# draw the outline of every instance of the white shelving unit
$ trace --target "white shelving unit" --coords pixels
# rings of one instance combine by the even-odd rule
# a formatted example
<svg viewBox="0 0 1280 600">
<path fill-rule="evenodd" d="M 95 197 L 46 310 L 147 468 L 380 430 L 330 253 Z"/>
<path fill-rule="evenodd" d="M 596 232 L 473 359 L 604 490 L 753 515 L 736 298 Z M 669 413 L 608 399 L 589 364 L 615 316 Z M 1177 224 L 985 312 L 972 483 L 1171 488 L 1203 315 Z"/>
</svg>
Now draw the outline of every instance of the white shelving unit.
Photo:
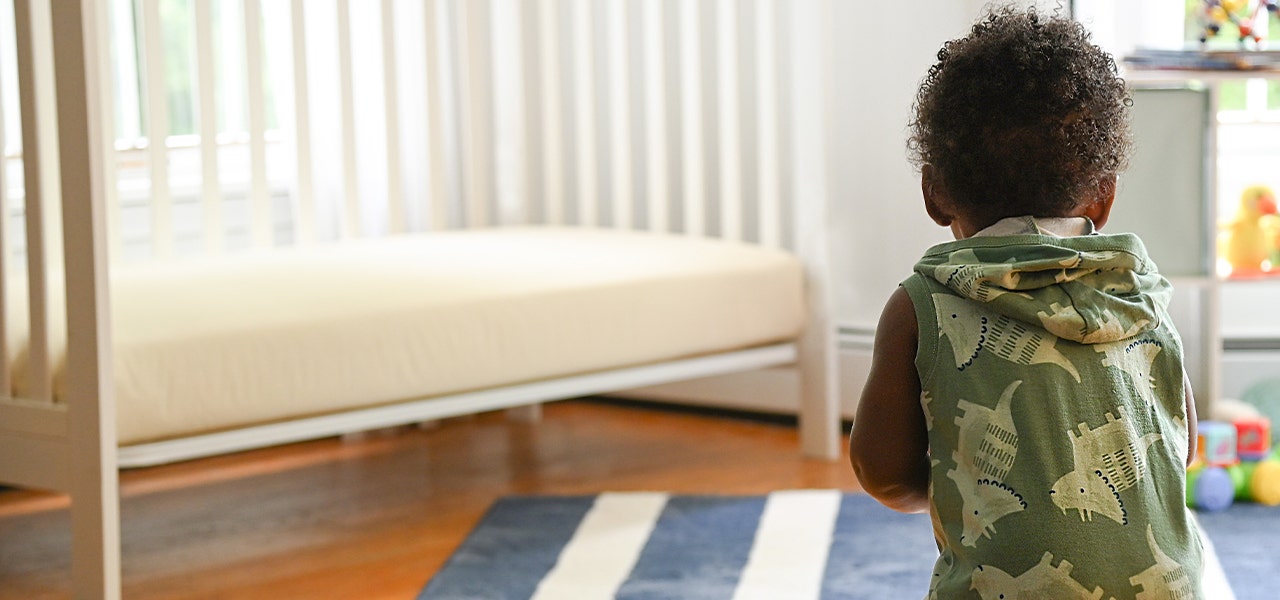
<svg viewBox="0 0 1280 600">
<path fill-rule="evenodd" d="M 1219 122 L 1217 118 L 1221 83 L 1251 79 L 1280 80 L 1280 71 L 1158 70 L 1128 69 L 1123 76 L 1136 89 L 1171 88 L 1201 88 L 1207 101 L 1207 117 L 1204 121 L 1203 177 L 1204 210 L 1199 244 L 1203 245 L 1205 263 L 1201 275 L 1174 277 L 1175 285 L 1195 288 L 1199 306 L 1187 307 L 1200 318 L 1198 331 L 1190 331 L 1183 325 L 1184 338 L 1195 338 L 1201 373 L 1198 382 L 1193 374 L 1201 414 L 1206 414 L 1213 400 L 1222 397 L 1237 397 L 1252 382 L 1263 377 L 1280 376 L 1280 309 L 1280 279 L 1239 280 L 1223 279 L 1216 273 L 1219 194 Z M 1169 122 L 1168 128 L 1184 127 L 1187 123 Z M 1269 320 L 1265 318 L 1268 308 L 1277 314 Z M 1182 292 L 1178 298 L 1185 299 L 1188 295 Z"/>
</svg>

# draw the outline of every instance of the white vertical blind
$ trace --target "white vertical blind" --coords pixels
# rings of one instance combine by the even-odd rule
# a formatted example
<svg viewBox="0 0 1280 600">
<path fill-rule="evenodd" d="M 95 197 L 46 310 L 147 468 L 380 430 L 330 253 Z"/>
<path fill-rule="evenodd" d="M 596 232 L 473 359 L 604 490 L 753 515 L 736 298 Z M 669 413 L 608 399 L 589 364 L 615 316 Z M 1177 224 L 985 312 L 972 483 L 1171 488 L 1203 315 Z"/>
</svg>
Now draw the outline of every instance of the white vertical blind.
<svg viewBox="0 0 1280 600">
<path fill-rule="evenodd" d="M 634 209 L 633 204 L 632 147 L 631 122 L 631 76 L 628 51 L 627 0 L 611 0 L 601 6 L 606 12 L 606 31 L 609 83 L 609 122 L 611 143 L 612 217 L 614 226 L 627 229 L 632 227 Z"/>
<path fill-rule="evenodd" d="M 705 175 L 706 171 L 702 119 L 702 94 L 703 76 L 701 68 L 703 64 L 699 4 L 695 2 L 679 2 L 679 48 L 681 56 L 681 89 L 682 145 L 684 184 L 682 200 L 684 231 L 692 235 L 702 235 L 705 231 Z"/>
<path fill-rule="evenodd" d="M 483 227 L 494 223 L 495 174 L 494 143 L 496 117 L 493 98 L 494 80 L 494 59 L 492 49 L 492 0 L 470 0 L 457 5 L 457 31 L 463 33 L 464 38 L 461 82 L 462 114 L 465 136 L 463 144 L 466 168 L 465 201 L 467 208 L 467 225 L 471 227 Z"/>
<path fill-rule="evenodd" d="M 649 229 L 656 231 L 667 231 L 670 222 L 669 175 L 667 155 L 670 151 L 667 127 L 669 98 L 667 92 L 664 71 L 666 65 L 664 51 L 668 37 L 664 36 L 665 18 L 663 1 L 640 1 L 642 49 L 645 126 L 647 210 Z"/>
<path fill-rule="evenodd" d="M 352 19 L 352 0 L 192 0 L 195 55 L 192 99 L 197 137 L 170 135 L 170 100 L 178 91 L 166 79 L 161 0 L 111 0 L 113 56 L 141 49 L 139 62 L 113 61 L 114 100 L 121 139 L 147 134 L 145 202 L 151 215 L 146 234 L 156 257 L 170 256 L 178 247 L 216 253 L 243 242 L 234 199 L 247 196 L 250 246 L 277 244 L 273 199 L 283 186 L 292 193 L 291 240 L 303 244 L 336 234 L 321 218 L 332 217 L 339 240 L 386 229 L 391 233 L 518 221 L 669 230 L 789 246 L 790 102 L 784 75 L 790 60 L 786 26 L 790 9 L 784 0 L 461 0 L 379 0 L 374 18 Z M 174 239 L 191 233 L 191 224 L 173 224 L 175 209 L 198 203 L 200 220 L 200 240 Z M 385 164 L 369 164 L 357 146 L 367 127 L 385 148 Z M 371 68 L 377 89 L 352 89 Z M 124 226 L 118 208 L 110 212 L 113 240 Z M 386 226 L 363 221 L 386 206 Z M 170 178 L 198 179 L 200 187 L 170 185 Z M 421 77 L 422 84 L 410 85 L 404 77 Z"/>
<path fill-rule="evenodd" d="M 403 195 L 403 186 L 401 166 L 401 143 L 400 139 L 401 125 L 397 82 L 399 78 L 396 56 L 397 51 L 394 6 L 393 0 L 381 0 L 381 34 L 382 42 L 384 114 L 386 137 L 386 170 L 389 231 L 393 233 L 403 233 L 408 230 L 408 212 Z"/>
<path fill-rule="evenodd" d="M 245 63 L 249 143 L 250 177 L 251 231 L 253 245 L 260 247 L 270 246 L 273 241 L 273 220 L 267 181 L 267 161 L 265 140 L 266 120 L 266 96 L 264 86 L 264 71 L 265 57 L 262 40 L 262 13 L 260 0 L 244 0 L 243 8 L 245 51 Z"/>
<path fill-rule="evenodd" d="M 755 27 L 755 47 L 757 111 L 755 117 L 757 121 L 757 158 L 755 163 L 757 179 L 757 204 L 759 212 L 757 238 L 759 243 L 767 246 L 778 247 L 782 245 L 781 232 L 781 199 L 779 135 L 779 86 L 777 53 L 779 49 L 777 23 L 779 10 L 785 10 L 772 0 L 757 0 L 754 23 Z"/>
<path fill-rule="evenodd" d="M 450 202 L 447 151 L 448 146 L 445 113 L 445 82 L 442 51 L 445 43 L 440 34 L 444 20 L 441 16 L 444 10 L 439 0 L 426 0 L 424 34 L 426 54 L 427 102 L 428 119 L 427 124 L 430 192 L 429 196 L 430 208 L 429 228 L 434 229 L 443 229 L 449 226 L 449 208 Z"/>
<path fill-rule="evenodd" d="M 536 2 L 524 2 L 519 4 L 517 17 L 520 25 L 520 42 L 517 92 L 520 96 L 520 115 L 517 123 L 518 131 L 512 137 L 516 156 L 523 157 L 513 167 L 518 170 L 518 180 L 520 201 L 523 206 L 522 219 L 525 223 L 536 222 L 546 210 L 542 187 L 546 158 L 537 150 L 539 142 L 546 133 L 541 120 L 544 82 L 541 75 L 544 63 L 540 55 L 541 38 L 538 31 L 541 22 L 540 13 L 546 6 Z"/>
<path fill-rule="evenodd" d="M 527 75 L 540 79 L 541 99 L 541 114 L 532 115 L 533 120 L 541 117 L 541 150 L 544 172 L 544 183 L 543 192 L 545 211 L 545 223 L 560 224 L 565 222 L 567 188 L 565 180 L 564 145 L 565 141 L 562 87 L 564 83 L 562 72 L 563 27 L 561 21 L 564 5 L 563 0 L 544 0 L 538 13 L 537 31 L 539 36 L 538 53 L 540 72 Z"/>
<path fill-rule="evenodd" d="M 216 55 L 212 25 L 213 19 L 212 0 L 195 0 L 195 33 L 197 72 L 196 84 L 198 95 L 197 105 L 201 160 L 201 199 L 203 220 L 202 229 L 205 253 L 216 254 L 223 250 L 224 228 L 222 216 L 221 191 L 218 166 L 217 125 Z"/>
<path fill-rule="evenodd" d="M 739 68 L 737 18 L 737 0 L 718 0 L 716 6 L 716 35 L 717 111 L 713 113 L 718 120 L 719 171 L 718 175 L 720 230 L 721 237 L 735 240 L 742 239 L 743 231 L 741 148 L 742 144 L 739 89 Z"/>
<path fill-rule="evenodd" d="M 311 105 L 308 70 L 305 0 L 290 0 L 290 15 L 292 74 L 293 147 L 295 162 L 294 200 L 295 230 L 299 243 L 306 244 L 314 242 L 316 235 L 316 214 L 313 171 Z"/>
<path fill-rule="evenodd" d="M 342 162 L 343 202 L 344 208 L 341 229 L 342 238 L 360 237 L 362 231 L 357 163 L 353 77 L 351 15 L 349 0 L 337 0 L 337 32 L 340 138 Z"/>
<path fill-rule="evenodd" d="M 572 79 L 574 83 L 574 114 L 576 171 L 577 223 L 584 225 L 599 225 L 598 209 L 599 205 L 596 118 L 595 49 L 593 44 L 594 16 L 595 0 L 572 0 L 570 25 L 572 44 Z"/>
</svg>

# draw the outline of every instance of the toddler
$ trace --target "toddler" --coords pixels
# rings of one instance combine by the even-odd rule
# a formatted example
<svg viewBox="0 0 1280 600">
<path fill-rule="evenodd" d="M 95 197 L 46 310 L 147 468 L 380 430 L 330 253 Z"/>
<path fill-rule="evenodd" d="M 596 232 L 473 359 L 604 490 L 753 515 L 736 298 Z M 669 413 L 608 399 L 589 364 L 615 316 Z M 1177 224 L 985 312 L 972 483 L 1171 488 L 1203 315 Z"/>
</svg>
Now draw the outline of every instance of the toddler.
<svg viewBox="0 0 1280 600">
<path fill-rule="evenodd" d="M 1111 56 L 1093 44 L 1081 24 L 1032 10 L 992 9 L 965 37 L 945 43 L 917 94 L 908 147 L 920 174 L 925 208 L 936 224 L 950 228 L 957 240 L 931 247 L 888 301 L 877 329 L 872 367 L 860 403 L 850 441 L 851 463 L 865 491 L 894 510 L 931 513 L 939 550 L 929 598 L 1199 598 L 1202 543 L 1184 502 L 1185 469 L 1195 449 L 1195 414 L 1180 341 L 1166 309 L 1172 292 L 1136 235 L 1101 235 L 1114 201 L 1117 175 L 1125 167 L 1131 143 L 1128 121 L 1130 99 Z"/>
</svg>

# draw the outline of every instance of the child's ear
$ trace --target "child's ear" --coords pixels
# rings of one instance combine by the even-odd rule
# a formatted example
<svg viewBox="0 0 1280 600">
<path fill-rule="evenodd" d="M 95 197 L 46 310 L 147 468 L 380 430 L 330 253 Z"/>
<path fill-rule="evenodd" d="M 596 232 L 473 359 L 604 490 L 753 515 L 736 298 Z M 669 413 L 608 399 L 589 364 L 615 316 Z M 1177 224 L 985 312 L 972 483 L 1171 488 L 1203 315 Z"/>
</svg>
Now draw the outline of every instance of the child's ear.
<svg viewBox="0 0 1280 600">
<path fill-rule="evenodd" d="M 936 168 L 929 164 L 924 164 L 921 171 L 921 186 L 926 210 L 931 219 L 943 227 L 950 227 L 955 219 L 955 215 L 951 214 L 950 198 Z"/>
<path fill-rule="evenodd" d="M 1084 207 L 1083 215 L 1089 218 L 1094 224 L 1096 228 L 1100 229 L 1104 227 L 1108 220 L 1115 198 L 1117 186 L 1117 175 L 1110 174 L 1100 179 L 1097 196 L 1094 201 Z"/>
</svg>

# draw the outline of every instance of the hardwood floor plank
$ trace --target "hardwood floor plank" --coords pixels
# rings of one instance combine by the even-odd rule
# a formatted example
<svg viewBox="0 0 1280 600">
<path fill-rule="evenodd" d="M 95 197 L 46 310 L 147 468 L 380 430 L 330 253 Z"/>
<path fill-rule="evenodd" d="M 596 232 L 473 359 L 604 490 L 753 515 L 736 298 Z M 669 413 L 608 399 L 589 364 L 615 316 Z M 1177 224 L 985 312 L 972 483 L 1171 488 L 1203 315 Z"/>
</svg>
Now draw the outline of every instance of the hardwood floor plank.
<svg viewBox="0 0 1280 600">
<path fill-rule="evenodd" d="M 501 412 L 449 420 L 432 429 L 402 428 L 349 440 L 329 439 L 124 472 L 121 476 L 125 597 L 135 599 L 413 598 L 476 524 L 492 501 L 506 494 L 595 494 L 603 491 L 660 490 L 682 493 L 754 494 L 789 488 L 858 488 L 846 461 L 830 463 L 800 457 L 795 426 L 733 416 L 658 409 L 618 402 L 572 401 L 546 405 L 543 421 L 531 424 L 508 420 Z M 25 491 L 0 491 L 0 600 L 67 597 L 69 589 L 69 520 L 65 496 Z"/>
</svg>

